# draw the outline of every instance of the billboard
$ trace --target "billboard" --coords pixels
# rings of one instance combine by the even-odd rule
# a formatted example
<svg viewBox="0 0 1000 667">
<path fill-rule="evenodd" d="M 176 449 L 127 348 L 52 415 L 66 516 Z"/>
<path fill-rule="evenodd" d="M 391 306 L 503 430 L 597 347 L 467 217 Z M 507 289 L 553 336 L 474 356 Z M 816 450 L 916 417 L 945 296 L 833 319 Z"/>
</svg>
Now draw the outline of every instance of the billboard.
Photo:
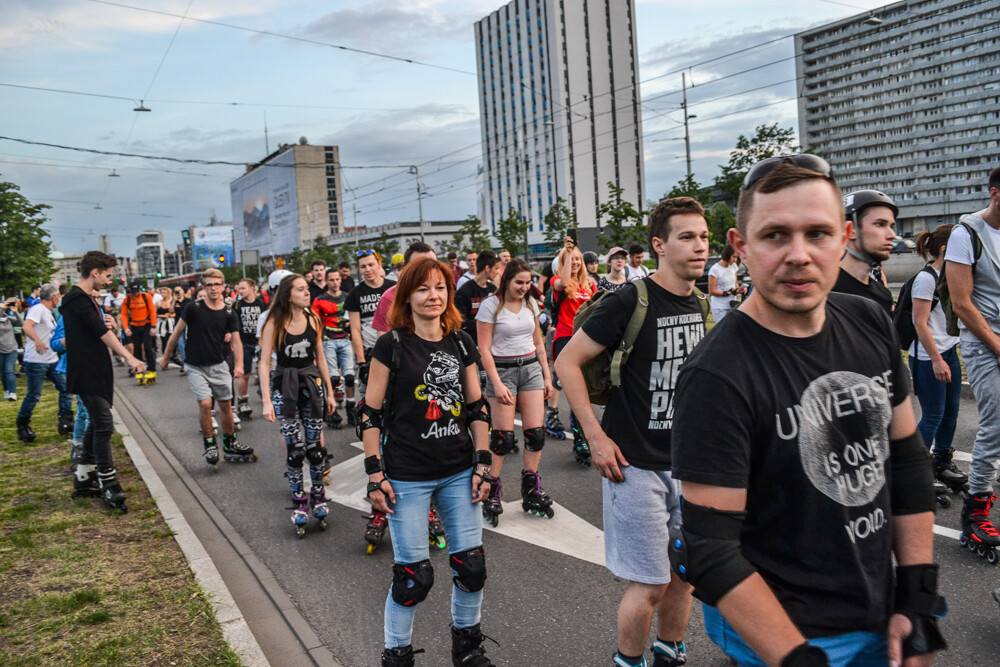
<svg viewBox="0 0 1000 667">
<path fill-rule="evenodd" d="M 256 249 L 263 256 L 288 253 L 299 245 L 299 224 L 293 148 L 289 149 L 265 164 L 231 182 L 231 197 L 234 225 L 235 250 Z"/>
<path fill-rule="evenodd" d="M 219 226 L 197 227 L 192 227 L 192 250 L 196 268 L 202 269 L 208 266 L 218 268 L 224 265 L 229 266 L 233 264 L 235 256 L 233 238 L 234 227 L 230 225 L 217 225 Z M 219 262 L 220 255 L 225 256 L 225 264 Z"/>
</svg>

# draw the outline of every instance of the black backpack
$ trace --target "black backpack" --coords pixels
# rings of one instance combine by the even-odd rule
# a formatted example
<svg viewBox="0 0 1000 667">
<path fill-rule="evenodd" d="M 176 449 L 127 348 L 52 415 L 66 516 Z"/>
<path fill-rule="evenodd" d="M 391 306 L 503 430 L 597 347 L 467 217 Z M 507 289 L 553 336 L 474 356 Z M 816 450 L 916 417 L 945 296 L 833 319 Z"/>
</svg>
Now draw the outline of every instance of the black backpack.
<svg viewBox="0 0 1000 667">
<path fill-rule="evenodd" d="M 937 276 L 933 269 L 928 265 L 905 282 L 900 289 L 892 316 L 893 324 L 898 336 L 901 349 L 908 350 L 917 338 L 916 331 L 913 321 L 913 311 L 912 288 L 915 278 L 921 273 L 927 272 L 937 281 Z M 933 309 L 939 301 L 936 289 L 930 308 Z"/>
</svg>

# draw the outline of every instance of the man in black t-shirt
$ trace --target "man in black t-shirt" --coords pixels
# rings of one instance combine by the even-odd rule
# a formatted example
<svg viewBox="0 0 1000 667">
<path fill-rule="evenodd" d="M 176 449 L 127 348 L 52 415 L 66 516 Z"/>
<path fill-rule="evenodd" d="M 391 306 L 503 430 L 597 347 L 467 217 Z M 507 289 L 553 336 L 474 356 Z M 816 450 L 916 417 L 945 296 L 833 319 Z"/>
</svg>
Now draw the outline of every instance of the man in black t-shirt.
<svg viewBox="0 0 1000 667">
<path fill-rule="evenodd" d="M 850 224 L 850 232 L 846 253 L 840 261 L 840 272 L 832 291 L 860 296 L 873 300 L 891 316 L 894 302 L 891 292 L 884 282 L 880 265 L 889 259 L 895 237 L 895 220 L 898 210 L 891 198 L 880 192 L 872 190 L 861 190 L 844 196 L 845 213 Z"/>
<path fill-rule="evenodd" d="M 798 665 L 903 664 L 906 636 L 906 665 L 928 665 L 944 643 L 933 615 L 938 611 L 937 566 L 933 564 L 933 511 L 932 472 L 907 393 L 907 377 L 889 318 L 869 301 L 831 293 L 850 234 L 839 190 L 827 163 L 815 154 L 771 157 L 749 169 L 738 204 L 737 225 L 727 238 L 752 271 L 755 288 L 748 299 L 710 332 L 685 363 L 678 377 L 672 438 L 673 475 L 682 482 L 682 538 L 671 545 L 671 562 L 693 585 L 702 602 L 708 635 L 740 664 Z M 892 556 L 898 561 L 894 591 Z"/>
<path fill-rule="evenodd" d="M 694 291 L 695 280 L 702 275 L 709 250 L 709 234 L 703 208 L 695 199 L 680 197 L 661 201 L 649 217 L 649 246 L 658 260 L 658 270 L 650 277 L 638 278 L 647 295 L 647 309 L 631 352 L 621 371 L 621 386 L 613 391 L 600 424 L 590 403 L 582 369 L 594 357 L 620 346 L 639 300 L 638 282 L 606 296 L 561 352 L 555 365 L 568 401 L 586 435 L 595 465 L 603 478 L 606 565 L 613 574 L 629 582 L 618 612 L 618 651 L 614 663 L 622 667 L 643 665 L 643 651 L 655 610 L 658 620 L 653 663 L 658 666 L 683 665 L 686 657 L 683 639 L 692 606 L 691 586 L 670 572 L 668 552 L 671 538 L 679 535 L 681 517 L 678 488 L 671 476 L 671 432 L 674 410 L 676 377 L 682 365 L 706 331 L 703 310 Z"/>
<path fill-rule="evenodd" d="M 348 313 L 350 337 L 358 369 L 360 383 L 359 392 L 363 397 L 369 355 L 379 335 L 372 325 L 377 307 L 382 294 L 395 284 L 385 279 L 381 271 L 381 258 L 377 252 L 369 249 L 358 252 L 358 266 L 363 282 L 357 285 L 348 295 L 344 303 L 344 310 Z"/>
<path fill-rule="evenodd" d="M 503 266 L 496 253 L 488 249 L 478 254 L 476 262 L 477 273 L 473 279 L 464 283 L 455 293 L 454 299 L 456 307 L 463 318 L 462 329 L 470 335 L 474 342 L 478 340 L 476 318 L 481 302 L 496 291 L 494 282 Z"/>
<path fill-rule="evenodd" d="M 310 302 L 322 294 L 326 292 L 326 261 L 319 259 L 311 262 L 310 272 L 307 277 L 310 294 Z"/>
<path fill-rule="evenodd" d="M 238 284 L 240 299 L 236 300 L 233 306 L 234 311 L 240 324 L 239 334 L 243 350 L 243 376 L 237 379 L 238 405 L 238 411 L 241 418 L 249 418 L 253 411 L 249 406 L 248 391 L 249 381 L 252 374 L 258 342 L 257 335 L 257 326 L 260 316 L 268 308 L 262 298 L 257 294 L 256 283 L 252 278 L 242 278 Z"/>
<path fill-rule="evenodd" d="M 340 289 L 346 296 L 355 286 L 355 281 L 351 274 L 351 265 L 347 262 L 343 262 L 338 266 L 338 271 L 341 277 L 341 282 Z"/>
</svg>

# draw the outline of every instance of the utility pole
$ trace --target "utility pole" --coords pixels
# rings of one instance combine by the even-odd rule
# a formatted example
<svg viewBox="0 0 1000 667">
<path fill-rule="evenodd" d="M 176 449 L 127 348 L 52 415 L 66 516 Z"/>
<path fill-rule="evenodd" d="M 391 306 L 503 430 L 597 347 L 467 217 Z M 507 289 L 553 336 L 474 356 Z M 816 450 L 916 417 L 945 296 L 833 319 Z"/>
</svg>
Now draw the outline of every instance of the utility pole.
<svg viewBox="0 0 1000 667">
<path fill-rule="evenodd" d="M 359 241 L 359 235 L 357 219 L 356 198 L 356 191 L 351 187 L 352 203 L 353 221 L 355 241 L 355 249 L 356 251 L 360 250 Z"/>
<path fill-rule="evenodd" d="M 686 74 L 682 72 L 682 91 L 683 97 L 682 106 L 684 117 L 684 133 L 686 156 L 686 164 L 687 176 L 690 181 L 692 177 L 691 156 L 689 127 L 689 118 L 693 118 L 697 116 L 689 116 L 686 93 Z"/>
<path fill-rule="evenodd" d="M 418 206 L 420 229 L 420 234 L 421 242 L 425 242 L 424 223 L 422 208 L 422 188 L 419 175 L 419 170 L 417 166 L 413 165 L 410 168 L 409 173 L 413 174 L 416 178 L 418 199 Z"/>
</svg>

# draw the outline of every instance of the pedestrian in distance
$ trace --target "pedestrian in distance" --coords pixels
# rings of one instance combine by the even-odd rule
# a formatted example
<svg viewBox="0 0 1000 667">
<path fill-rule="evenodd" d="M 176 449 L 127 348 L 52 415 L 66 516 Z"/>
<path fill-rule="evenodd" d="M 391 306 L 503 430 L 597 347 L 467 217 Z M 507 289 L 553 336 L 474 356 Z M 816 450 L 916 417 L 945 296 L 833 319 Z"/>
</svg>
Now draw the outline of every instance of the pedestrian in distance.
<svg viewBox="0 0 1000 667">
<path fill-rule="evenodd" d="M 114 392 L 113 367 L 107 349 L 122 358 L 137 373 L 145 366 L 124 348 L 115 334 L 113 318 L 102 312 L 93 294 L 110 283 L 112 271 L 118 262 L 114 257 L 98 251 L 90 251 L 80 259 L 80 278 L 63 299 L 62 307 L 67 365 L 67 390 L 78 395 L 90 418 L 82 437 L 82 448 L 74 473 L 74 497 L 99 497 L 106 508 L 127 511 L 126 497 L 118 481 L 113 459 L 111 441 L 114 430 L 112 411 Z"/>
<path fill-rule="evenodd" d="M 711 298 L 711 306 L 714 322 L 718 324 L 733 309 L 736 297 L 746 293 L 746 288 L 740 286 L 737 279 L 738 265 L 738 258 L 732 246 L 727 243 L 722 252 L 719 261 L 709 269 L 708 282 L 708 293 Z"/>
<path fill-rule="evenodd" d="M 846 252 L 840 263 L 841 270 L 833 288 L 834 292 L 857 295 L 875 301 L 887 314 L 892 315 L 894 301 L 881 270 L 881 264 L 889 259 L 896 234 L 895 225 L 898 208 L 890 197 L 876 190 L 859 190 L 844 196 L 845 214 L 852 224 Z"/>
<path fill-rule="evenodd" d="M 538 319 L 540 308 L 529 292 L 532 283 L 530 266 L 523 260 L 517 257 L 508 263 L 501 277 L 499 291 L 482 302 L 476 316 L 479 352 L 487 375 L 485 394 L 489 403 L 491 416 L 490 450 L 494 454 L 490 480 L 490 496 L 482 507 L 484 516 L 495 528 L 503 511 L 502 504 L 503 495 L 500 475 L 505 456 L 515 451 L 514 420 L 516 410 L 520 412 L 524 437 L 523 467 L 521 473 L 522 509 L 526 512 L 553 517 L 552 500 L 542 488 L 539 465 L 542 450 L 545 444 L 544 418 L 545 402 L 553 390 L 543 337 Z"/>
<path fill-rule="evenodd" d="M 310 300 L 311 301 L 326 292 L 326 277 L 327 269 L 326 260 L 318 259 L 311 262 L 310 269 L 310 273 L 306 276 L 309 283 Z"/>
<path fill-rule="evenodd" d="M 599 273 L 600 261 L 599 256 L 594 251 L 587 251 L 583 253 L 583 258 L 586 270 L 589 277 L 595 284 L 599 283 L 601 277 Z"/>
<path fill-rule="evenodd" d="M 237 414 L 242 419 L 250 419 L 252 415 L 252 409 L 249 404 L 249 384 L 258 350 L 258 321 L 267 306 L 257 292 L 256 281 L 251 278 L 242 278 L 237 285 L 240 297 L 232 307 L 240 323 L 240 339 L 243 350 L 243 375 L 236 380 L 237 388 Z"/>
<path fill-rule="evenodd" d="M 378 337 L 379 333 L 372 325 L 380 298 L 394 283 L 385 279 L 381 265 L 382 257 L 372 248 L 357 251 L 358 268 L 363 280 L 347 296 L 344 305 L 349 317 L 350 327 L 350 337 L 357 365 L 359 385 L 358 392 L 363 396 L 367 379 L 369 355 Z M 355 416 L 350 404 L 347 410 L 349 423 L 353 424 Z"/>
<path fill-rule="evenodd" d="M 18 344 L 15 334 L 15 330 L 23 326 L 23 319 L 18 310 L 18 300 L 14 298 L 8 298 L 0 310 L 0 371 L 2 377 L 5 400 L 14 402 L 17 398 L 16 367 L 18 356 Z"/>
<path fill-rule="evenodd" d="M 892 322 L 872 301 L 831 292 L 852 230 L 829 164 L 817 155 L 802 154 L 764 159 L 750 168 L 743 182 L 735 227 L 727 238 L 751 269 L 755 287 L 749 298 L 709 332 L 681 367 L 675 390 L 671 466 L 683 494 L 681 536 L 671 543 L 671 566 L 695 588 L 709 636 L 739 665 L 929 665 L 945 644 L 935 618 L 946 608 L 937 593 L 938 566 L 933 563 L 933 477 L 908 394 L 908 378 Z"/>
<path fill-rule="evenodd" d="M 323 335 L 323 349 L 331 379 L 336 378 L 335 388 L 343 382 L 349 413 L 353 413 L 355 402 L 355 369 L 354 356 L 350 338 L 349 320 L 344 306 L 347 296 L 341 288 L 342 280 L 341 274 L 336 269 L 329 269 L 326 276 L 327 292 L 313 300 L 312 307 L 321 320 Z M 327 416 L 328 425 L 336 429 L 340 429 L 343 421 L 335 407 Z M 334 398 L 343 399 L 343 394 Z"/>
<path fill-rule="evenodd" d="M 466 268 L 465 273 L 460 276 L 456 284 L 456 288 L 459 288 L 466 282 L 474 279 L 476 271 L 477 263 L 479 252 L 474 250 L 466 252 Z"/>
<path fill-rule="evenodd" d="M 968 478 L 969 494 L 962 511 L 962 542 L 993 563 L 997 562 L 1000 533 L 991 517 L 991 509 L 996 500 L 993 484 L 1000 452 L 1000 296 L 1000 167 L 995 167 L 988 174 L 989 205 L 981 211 L 961 216 L 959 225 L 952 230 L 945 252 L 945 271 L 953 312 L 957 316 L 962 360 L 977 403 L 979 414 L 979 427 L 973 448 Z"/>
<path fill-rule="evenodd" d="M 263 417 L 272 423 L 277 419 L 286 447 L 286 474 L 291 488 L 292 510 L 291 520 L 299 537 L 303 537 L 310 513 L 316 518 L 321 528 L 325 530 L 328 511 L 324 480 L 327 456 L 322 437 L 325 415 L 336 407 L 322 343 L 322 324 L 319 317 L 311 310 L 309 285 L 303 276 L 291 275 L 282 280 L 271 302 L 261 336 L 260 378 L 272 378 L 271 382 L 262 384 Z M 311 489 L 306 493 L 302 465 L 308 460 Z M 271 374 L 271 352 L 276 352 L 275 373 Z"/>
<path fill-rule="evenodd" d="M 629 282 L 626 278 L 624 270 L 628 257 L 627 252 L 622 248 L 617 246 L 610 249 L 608 253 L 606 262 L 607 268 L 607 274 L 601 277 L 597 284 L 598 291 L 615 292 L 625 287 Z"/>
<path fill-rule="evenodd" d="M 478 254 L 475 279 L 464 283 L 455 293 L 455 305 L 463 319 L 462 329 L 476 341 L 478 336 L 476 318 L 482 302 L 496 292 L 497 288 L 494 279 L 500 277 L 504 266 L 495 253 L 488 249 Z"/>
<path fill-rule="evenodd" d="M 588 439 L 596 468 L 602 477 L 606 562 L 610 572 L 629 582 L 618 611 L 618 644 L 614 664 L 620 667 L 647 665 L 643 655 L 654 612 L 657 616 L 656 639 L 652 647 L 653 667 L 674 667 L 686 663 L 686 649 L 683 641 L 692 605 L 691 586 L 671 572 L 668 553 L 671 541 L 679 536 L 681 516 L 679 491 L 671 475 L 671 434 L 677 373 L 705 333 L 705 312 L 693 285 L 703 273 L 708 253 L 709 233 L 702 206 L 695 199 L 680 197 L 662 200 L 649 216 L 648 245 L 658 264 L 655 273 L 605 297 L 564 348 L 556 364 L 568 400 Z M 594 413 L 582 367 L 606 351 L 620 348 L 641 300 L 647 305 L 630 351 L 620 369 L 621 385 L 612 391 L 601 422 Z"/>
<path fill-rule="evenodd" d="M 146 371 L 155 373 L 155 349 L 154 336 L 157 329 L 157 318 L 156 309 L 151 295 L 143 290 L 139 282 L 133 281 L 130 286 L 129 294 L 125 298 L 121 309 L 122 325 L 124 333 L 131 341 L 135 356 L 146 363 Z"/>
<path fill-rule="evenodd" d="M 240 323 L 233 309 L 225 304 L 223 297 L 224 277 L 219 269 L 208 269 L 202 274 L 204 297 L 194 301 L 184 309 L 160 361 L 160 367 L 165 370 L 179 338 L 187 332 L 185 368 L 188 381 L 199 407 L 199 422 L 203 437 L 204 455 L 207 463 L 216 471 L 219 458 L 217 443 L 212 421 L 212 400 L 218 404 L 222 431 L 223 456 L 228 461 L 256 461 L 257 457 L 252 448 L 239 443 L 236 438 L 232 407 L 233 389 L 233 378 L 239 379 L 243 374 L 243 349 L 239 333 Z M 226 362 L 224 348 L 227 342 L 235 360 L 232 374 Z"/>
<path fill-rule="evenodd" d="M 464 273 L 464 270 L 459 266 L 458 255 L 454 250 L 447 253 L 447 261 L 453 272 L 453 282 L 457 285 L 458 281 Z"/>
<path fill-rule="evenodd" d="M 17 435 L 22 442 L 33 442 L 37 437 L 30 424 L 33 412 L 42 395 L 43 383 L 47 378 L 59 392 L 58 405 L 58 429 L 61 434 L 67 434 L 72 430 L 74 419 L 72 408 L 72 394 L 67 392 L 65 376 L 55 370 L 60 357 L 50 347 L 51 336 L 56 326 L 56 321 L 52 312 L 60 301 L 58 286 L 53 283 L 47 283 L 38 290 L 38 302 L 29 308 L 23 319 L 23 330 L 25 338 L 24 365 L 27 381 L 27 390 L 16 417 Z"/>
<path fill-rule="evenodd" d="M 493 664 L 485 655 L 480 617 L 486 570 L 480 514 L 477 504 L 488 498 L 491 455 L 487 447 L 489 414 L 480 392 L 476 362 L 479 356 L 469 336 L 460 330 L 461 319 L 453 303 L 452 273 L 447 264 L 426 257 L 405 266 L 389 318 L 394 330 L 379 339 L 373 351 L 368 387 L 363 404 L 359 406 L 359 433 L 363 439 L 369 497 L 375 509 L 388 514 L 394 551 L 393 582 L 385 601 L 383 667 L 413 667 L 412 633 L 415 607 L 425 599 L 434 579 L 427 536 L 427 516 L 433 499 L 447 534 L 452 576 L 452 659 L 455 666 L 489 667 Z"/>
<path fill-rule="evenodd" d="M 629 259 L 625 269 L 625 274 L 628 281 L 631 281 L 647 277 L 650 271 L 643 265 L 645 249 L 641 243 L 633 243 L 629 245 L 628 252 Z"/>
<path fill-rule="evenodd" d="M 159 290 L 159 299 L 156 304 L 157 322 L 157 326 L 156 331 L 159 344 L 159 349 L 161 353 L 165 348 L 176 322 L 175 303 L 173 299 L 173 291 L 168 287 L 164 287 Z"/>
</svg>

